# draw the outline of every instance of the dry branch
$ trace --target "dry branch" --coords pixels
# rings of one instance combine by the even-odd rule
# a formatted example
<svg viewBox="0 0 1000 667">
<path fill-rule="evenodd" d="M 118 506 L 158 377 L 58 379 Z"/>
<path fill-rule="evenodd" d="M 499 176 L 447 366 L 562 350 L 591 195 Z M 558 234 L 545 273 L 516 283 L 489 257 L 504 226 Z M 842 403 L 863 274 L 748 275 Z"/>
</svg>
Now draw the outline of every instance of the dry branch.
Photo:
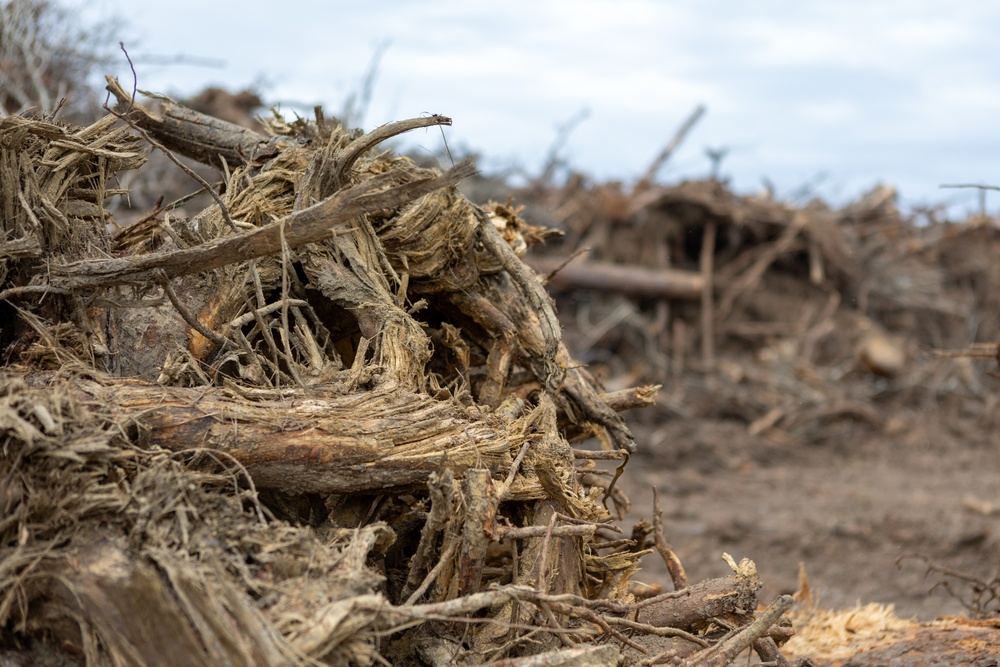
<svg viewBox="0 0 1000 667">
<path fill-rule="evenodd" d="M 169 278 L 211 270 L 234 263 L 280 253 L 283 236 L 285 245 L 293 249 L 328 238 L 337 234 L 353 232 L 356 216 L 388 208 L 397 208 L 421 196 L 442 188 L 452 186 L 476 171 L 472 162 L 462 162 L 438 178 L 419 180 L 385 190 L 381 179 L 374 179 L 340 192 L 330 198 L 278 221 L 244 234 L 217 239 L 197 247 L 160 254 L 101 260 L 90 260 L 53 267 L 54 285 L 72 288 L 97 287 L 132 282 L 155 281 L 156 272 L 161 271 Z"/>
<path fill-rule="evenodd" d="M 698 273 L 676 269 L 654 269 L 592 261 L 566 264 L 562 258 L 542 257 L 528 255 L 524 260 L 526 264 L 539 273 L 548 276 L 548 286 L 555 290 L 571 288 L 580 288 L 616 291 L 637 296 L 648 296 L 695 300 L 701 298 L 704 282 L 703 277 Z"/>
<path fill-rule="evenodd" d="M 659 627 L 670 627 L 688 630 L 696 629 L 702 626 L 709 620 L 716 617 L 724 618 L 736 615 L 744 615 L 756 608 L 756 593 L 762 585 L 752 562 L 745 559 L 737 568 L 736 574 L 728 577 L 706 580 L 689 586 L 659 601 L 653 598 L 644 602 L 637 620 Z"/>
<path fill-rule="evenodd" d="M 699 259 L 699 267 L 703 283 L 701 296 L 702 354 L 702 363 L 705 370 L 710 372 L 714 364 L 715 335 L 714 326 L 714 295 L 713 291 L 714 277 L 713 269 L 716 241 L 717 225 L 716 221 L 708 221 L 705 226 L 701 255 Z"/>
<path fill-rule="evenodd" d="M 234 168 L 247 162 L 273 157 L 276 151 L 274 142 L 254 131 L 233 123 L 200 113 L 161 96 L 149 95 L 160 102 L 161 112 L 156 113 L 137 103 L 115 78 L 108 76 L 107 87 L 117 100 L 117 112 L 125 115 L 139 127 L 156 135 L 166 148 L 204 164 L 220 167 L 220 158 Z"/>
<path fill-rule="evenodd" d="M 634 191 L 638 192 L 647 188 L 651 185 L 657 173 L 681 144 L 687 135 L 707 110 L 703 104 L 699 104 L 685 120 L 675 133 L 672 139 L 661 151 L 649 166 L 640 180 L 636 185 Z"/>
</svg>

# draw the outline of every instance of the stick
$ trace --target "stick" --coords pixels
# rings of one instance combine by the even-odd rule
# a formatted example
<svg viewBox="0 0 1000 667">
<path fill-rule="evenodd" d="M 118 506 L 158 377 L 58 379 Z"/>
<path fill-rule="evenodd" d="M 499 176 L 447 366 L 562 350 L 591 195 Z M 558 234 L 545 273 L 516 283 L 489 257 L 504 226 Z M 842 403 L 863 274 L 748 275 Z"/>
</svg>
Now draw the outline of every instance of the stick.
<svg viewBox="0 0 1000 667">
<path fill-rule="evenodd" d="M 703 282 L 701 296 L 702 346 L 702 359 L 705 372 L 710 372 L 714 364 L 714 335 L 713 266 L 717 223 L 713 220 L 706 223 L 700 259 L 700 270 Z"/>
<path fill-rule="evenodd" d="M 159 269 L 169 278 L 212 270 L 232 263 L 280 253 L 282 226 L 288 248 L 293 249 L 328 238 L 338 232 L 345 233 L 351 230 L 356 216 L 387 208 L 396 208 L 440 188 L 452 186 L 476 171 L 471 161 L 464 161 L 439 177 L 421 179 L 387 190 L 378 190 L 385 185 L 385 179 L 377 177 L 342 191 L 308 208 L 250 232 L 218 239 L 193 248 L 126 258 L 86 260 L 52 268 L 54 285 L 70 288 L 99 287 L 130 282 L 155 280 Z"/>
<path fill-rule="evenodd" d="M 739 278 L 727 286 L 720 299 L 718 310 L 719 319 L 725 319 L 731 311 L 737 298 L 757 285 L 768 268 L 778 257 L 789 249 L 810 220 L 805 213 L 797 212 L 793 220 L 770 246 L 766 246 L 751 266 L 743 272 Z"/>
<path fill-rule="evenodd" d="M 125 115 L 137 125 L 155 135 L 166 148 L 209 166 L 216 166 L 219 155 L 230 165 L 238 166 L 276 151 L 275 141 L 252 130 L 193 110 L 164 98 L 159 98 L 162 106 L 162 114 L 156 114 L 134 102 L 131 95 L 123 89 L 116 78 L 107 76 L 107 88 L 117 99 L 117 114 Z"/>
<path fill-rule="evenodd" d="M 673 321 L 672 328 L 671 343 L 672 347 L 671 360 L 671 375 L 675 384 L 679 383 L 683 375 L 684 367 L 684 352 L 686 343 L 685 338 L 686 326 L 683 320 L 678 318 Z"/>
<path fill-rule="evenodd" d="M 663 513 L 655 487 L 654 488 L 654 543 L 665 563 L 674 585 L 674 589 L 679 591 L 687 587 L 687 576 L 683 566 L 675 551 L 666 541 L 662 518 Z"/>
<path fill-rule="evenodd" d="M 548 282 L 548 287 L 553 289 L 580 288 L 620 292 L 634 295 L 696 300 L 701 297 L 704 287 L 704 274 L 676 269 L 652 269 L 593 261 L 569 264 L 560 268 L 565 259 L 549 257 L 535 257 L 530 255 L 522 261 L 541 275 L 553 273 Z"/>
<path fill-rule="evenodd" d="M 706 111 L 705 105 L 699 104 L 679 128 L 671 140 L 649 166 L 646 172 L 634 188 L 635 193 L 650 186 L 657 172 L 666 162 L 683 141 L 686 136 Z"/>
<path fill-rule="evenodd" d="M 777 623 L 780 618 L 792 605 L 792 596 L 785 595 L 779 597 L 761 614 L 754 621 L 726 640 L 719 643 L 696 656 L 692 664 L 698 667 L 723 667 L 730 664 L 736 657 L 756 640 L 767 635 L 768 628 Z"/>
</svg>

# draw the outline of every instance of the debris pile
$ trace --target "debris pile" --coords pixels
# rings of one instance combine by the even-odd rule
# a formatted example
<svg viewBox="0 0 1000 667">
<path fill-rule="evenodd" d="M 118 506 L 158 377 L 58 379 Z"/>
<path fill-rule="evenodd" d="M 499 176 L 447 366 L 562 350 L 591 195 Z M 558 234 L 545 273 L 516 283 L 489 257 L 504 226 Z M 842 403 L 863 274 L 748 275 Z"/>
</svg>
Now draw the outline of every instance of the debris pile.
<svg viewBox="0 0 1000 667">
<path fill-rule="evenodd" d="M 719 549 L 739 550 L 767 566 L 766 594 L 794 591 L 797 565 L 824 573 L 824 604 L 844 605 L 858 599 L 895 600 L 929 618 L 963 610 L 981 618 L 912 624 L 889 649 L 841 642 L 832 652 L 809 639 L 824 614 L 793 612 L 797 635 L 783 651 L 825 664 L 884 664 L 888 657 L 917 653 L 973 662 L 992 650 L 983 644 L 946 649 L 939 638 L 995 626 L 996 498 L 988 476 L 973 473 L 991 469 L 998 418 L 996 385 L 1000 320 L 996 250 L 1000 235 L 996 217 L 978 216 L 952 223 L 927 210 L 918 221 L 895 208 L 896 193 L 883 185 L 839 210 L 816 201 L 801 205 L 778 201 L 768 194 L 738 196 L 718 179 L 670 185 L 597 183 L 573 174 L 563 184 L 537 183 L 511 193 L 538 219 L 566 234 L 533 251 L 525 260 L 546 276 L 565 327 L 567 346 L 609 390 L 649 381 L 664 384 L 655 406 L 629 415 L 629 424 L 643 445 L 623 486 L 637 499 L 652 485 L 666 498 L 667 527 L 689 572 L 711 573 Z M 855 637 L 881 628 L 872 617 L 847 611 Z"/>
<path fill-rule="evenodd" d="M 692 181 L 670 186 L 641 183 L 631 191 L 616 183 L 594 184 L 573 176 L 562 187 L 533 187 L 517 193 L 542 220 L 565 231 L 565 236 L 541 247 L 525 260 L 545 275 L 566 325 L 566 344 L 610 389 L 644 381 L 666 384 L 669 390 L 656 409 L 636 414 L 638 419 L 661 419 L 663 407 L 679 416 L 734 417 L 783 444 L 831 438 L 830 422 L 839 418 L 881 429 L 903 410 L 935 400 L 941 388 L 959 383 L 977 398 L 987 393 L 966 362 L 969 357 L 996 358 L 1000 305 L 992 286 L 1000 278 L 991 251 L 1000 234 L 990 220 L 915 225 L 895 208 L 895 191 L 882 185 L 850 206 L 835 210 L 816 200 L 800 208 L 765 196 L 737 196 L 718 180 Z"/>
<path fill-rule="evenodd" d="M 6 659 L 103 665 L 214 664 L 549 664 L 614 665 L 623 657 L 637 664 L 727 665 L 751 646 L 765 661 L 783 662 L 777 648 L 791 633 L 781 620 L 792 600 L 784 595 L 757 613 L 760 582 L 753 562 L 729 560 L 733 575 L 689 584 L 658 523 L 619 526 L 628 502 L 616 485 L 638 445 L 619 412 L 652 404 L 656 385 L 624 386 L 606 392 L 568 351 L 549 293 L 520 256 L 549 231 L 526 223 L 512 205 L 474 205 L 455 188 L 475 168 L 463 162 L 443 173 L 377 148 L 399 132 L 451 122 L 440 115 L 392 123 L 362 135 L 317 112 L 313 120 L 270 120 L 267 134 L 206 116 L 161 98 L 146 106 L 109 79 L 117 107 L 85 129 L 25 116 L 0 119 L 0 304 L 5 364 L 0 381 L 0 426 L 3 514 L 0 549 L 0 652 Z M 209 183 L 185 167 L 215 202 L 191 218 L 175 215 L 179 203 L 161 204 L 136 224 L 121 228 L 105 206 L 119 177 L 143 164 L 147 146 L 216 168 L 221 182 Z M 674 591 L 648 590 L 635 581 L 641 557 L 656 551 L 672 566 Z"/>
</svg>

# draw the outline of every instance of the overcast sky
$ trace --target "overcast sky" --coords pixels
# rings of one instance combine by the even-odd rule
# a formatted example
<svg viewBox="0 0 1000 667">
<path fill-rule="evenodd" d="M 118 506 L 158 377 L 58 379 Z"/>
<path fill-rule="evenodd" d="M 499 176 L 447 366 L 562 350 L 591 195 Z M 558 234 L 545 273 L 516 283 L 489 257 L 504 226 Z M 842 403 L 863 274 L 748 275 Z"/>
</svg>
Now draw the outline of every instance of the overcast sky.
<svg viewBox="0 0 1000 667">
<path fill-rule="evenodd" d="M 972 206 L 974 194 L 938 188 L 942 183 L 1000 181 L 1000 1 L 857 0 L 806 2 L 787 0 L 510 0 L 500 3 L 414 1 L 288 2 L 245 0 L 238 2 L 97 0 L 93 12 L 123 16 L 128 24 L 122 37 L 137 65 L 139 87 L 175 95 L 191 94 L 210 82 L 234 89 L 258 84 L 266 100 L 310 106 L 320 102 L 333 114 L 357 88 L 379 44 L 386 44 L 364 127 L 430 112 L 453 117 L 447 141 L 481 151 L 492 169 L 513 166 L 537 173 L 560 126 L 584 110 L 589 114 L 570 136 L 564 152 L 575 167 L 600 179 L 635 180 L 697 105 L 706 104 L 708 112 L 660 176 L 665 182 L 708 175 L 706 148 L 729 148 L 722 170 L 742 193 L 755 191 L 769 178 L 780 196 L 790 196 L 807 184 L 834 203 L 853 198 L 881 181 L 896 186 L 907 204 L 957 202 L 958 211 Z M 153 64 L 148 57 L 181 55 L 218 60 L 219 67 Z M 442 138 L 436 130 L 413 138 L 431 151 L 439 150 Z"/>
</svg>

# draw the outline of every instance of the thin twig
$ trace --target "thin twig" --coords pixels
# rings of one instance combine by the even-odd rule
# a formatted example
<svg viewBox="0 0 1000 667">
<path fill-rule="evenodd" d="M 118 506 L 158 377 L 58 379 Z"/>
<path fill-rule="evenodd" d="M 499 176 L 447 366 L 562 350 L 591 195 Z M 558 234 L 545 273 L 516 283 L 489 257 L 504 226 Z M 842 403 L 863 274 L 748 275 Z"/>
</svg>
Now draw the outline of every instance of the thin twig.
<svg viewBox="0 0 1000 667">
<path fill-rule="evenodd" d="M 767 635 L 768 629 L 779 621 L 780 617 L 794 604 L 790 595 L 784 595 L 777 598 L 764 612 L 757 616 L 753 622 L 739 630 L 731 637 L 698 654 L 692 662 L 692 667 L 723 667 L 730 664 L 738 655 L 751 646 L 754 641 Z"/>
<path fill-rule="evenodd" d="M 595 624 L 606 634 L 614 638 L 623 644 L 632 648 L 644 654 L 648 652 L 645 648 L 630 639 L 611 625 L 611 618 L 602 617 L 590 609 L 554 602 L 545 598 L 533 601 L 536 604 L 545 604 L 548 608 L 571 617 L 581 618 Z"/>
<path fill-rule="evenodd" d="M 202 324 L 179 299 L 172 287 L 166 274 L 162 273 L 157 277 L 157 281 L 161 286 L 171 303 L 188 325 L 200 334 L 220 347 L 224 349 L 231 348 L 237 348 L 237 345 L 231 340 L 209 329 Z"/>
<path fill-rule="evenodd" d="M 706 648 L 712 646 L 709 642 L 697 636 L 678 628 L 668 627 L 660 627 L 616 617 L 608 617 L 604 619 L 611 625 L 615 625 L 628 628 L 645 634 L 649 634 L 664 637 L 671 637 L 680 638 Z"/>
<path fill-rule="evenodd" d="M 457 548 L 457 542 L 453 542 L 440 554 L 438 562 L 430 571 L 415 591 L 407 598 L 406 605 L 413 605 L 416 601 L 420 599 L 430 586 L 437 578 L 446 565 L 449 563 Z"/>
<path fill-rule="evenodd" d="M 553 527 L 550 531 L 547 526 L 505 527 L 497 530 L 497 536 L 501 539 L 523 539 L 537 537 L 543 537 L 549 534 L 553 537 L 590 536 L 596 532 L 596 526 L 588 525 L 564 526 Z"/>
<path fill-rule="evenodd" d="M 706 111 L 705 105 L 699 104 L 678 129 L 671 140 L 656 157 L 635 187 L 634 192 L 638 192 L 650 186 L 658 171 L 680 145 L 690 131 Z"/>
<path fill-rule="evenodd" d="M 703 282 L 701 297 L 702 349 L 703 372 L 710 372 L 714 364 L 714 318 L 713 269 L 717 223 L 713 219 L 705 224 L 699 267 Z"/>
<path fill-rule="evenodd" d="M 43 295 L 47 294 L 68 295 L 72 294 L 71 290 L 64 288 L 56 287 L 49 285 L 27 285 L 23 286 L 18 286 L 9 288 L 0 292 L 0 300 L 7 300 L 15 296 L 39 294 Z"/>
<path fill-rule="evenodd" d="M 662 517 L 663 511 L 660 505 L 657 491 L 654 486 L 654 539 L 656 548 L 665 563 L 674 585 L 674 589 L 678 591 L 687 587 L 687 576 L 684 568 L 677 554 L 666 540 Z"/>
<path fill-rule="evenodd" d="M 117 112 L 106 103 L 104 107 L 107 111 L 127 124 L 152 146 L 158 149 L 173 163 L 191 178 L 199 183 L 205 191 L 207 191 L 219 207 L 222 217 L 234 232 L 239 232 L 240 228 L 233 220 L 226 205 L 216 190 L 203 178 L 192 169 L 179 160 L 171 150 L 153 138 L 148 132 L 143 129 L 134 121 L 125 114 Z M 134 97 L 130 102 L 129 110 L 134 102 Z"/>
<path fill-rule="evenodd" d="M 504 482 L 498 490 L 497 496 L 501 502 L 505 500 L 509 494 L 511 488 L 525 456 L 531 444 L 531 439 L 524 441 L 518 453 L 512 464 L 507 477 Z"/>
<path fill-rule="evenodd" d="M 137 75 L 132 60 L 125 47 L 123 41 L 119 41 L 119 45 L 121 50 L 124 54 L 129 65 L 133 78 L 133 88 L 130 97 L 130 103 L 128 108 L 125 113 L 127 114 L 133 107 L 137 90 Z"/>
</svg>

